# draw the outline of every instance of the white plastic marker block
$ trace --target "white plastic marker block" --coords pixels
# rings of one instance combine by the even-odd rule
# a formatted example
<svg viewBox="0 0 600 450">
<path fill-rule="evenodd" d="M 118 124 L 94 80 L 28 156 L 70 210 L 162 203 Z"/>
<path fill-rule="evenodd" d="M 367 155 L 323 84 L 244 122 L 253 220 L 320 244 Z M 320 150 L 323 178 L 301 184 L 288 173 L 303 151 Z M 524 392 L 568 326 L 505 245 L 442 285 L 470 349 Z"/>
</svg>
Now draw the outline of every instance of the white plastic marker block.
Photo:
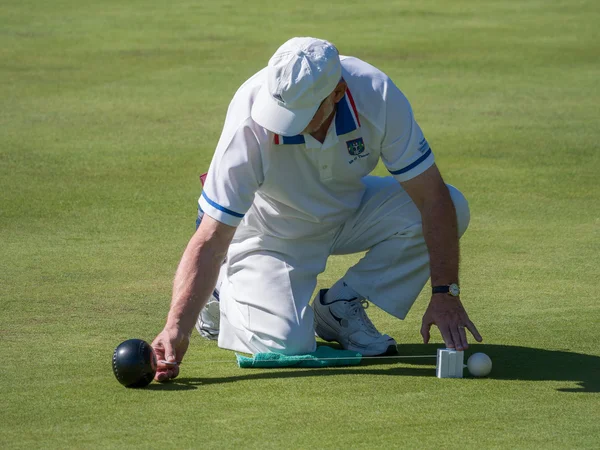
<svg viewBox="0 0 600 450">
<path fill-rule="evenodd" d="M 464 358 L 464 352 L 453 349 L 443 349 L 441 348 L 437 350 L 437 355 L 436 376 L 439 378 L 463 378 Z"/>
</svg>

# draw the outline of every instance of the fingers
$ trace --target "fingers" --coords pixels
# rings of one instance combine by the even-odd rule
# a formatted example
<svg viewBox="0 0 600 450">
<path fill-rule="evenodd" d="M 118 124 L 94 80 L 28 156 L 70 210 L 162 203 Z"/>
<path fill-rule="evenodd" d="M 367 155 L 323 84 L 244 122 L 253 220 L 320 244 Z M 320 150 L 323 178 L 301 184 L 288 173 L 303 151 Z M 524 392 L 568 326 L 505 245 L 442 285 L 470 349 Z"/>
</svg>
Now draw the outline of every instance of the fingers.
<svg viewBox="0 0 600 450">
<path fill-rule="evenodd" d="M 169 334 L 164 329 L 152 343 L 157 359 L 157 368 L 154 379 L 160 382 L 167 381 L 176 377 L 179 375 L 179 365 L 176 358 L 176 351 Z M 187 344 L 184 348 L 187 349 Z"/>
<path fill-rule="evenodd" d="M 167 381 L 170 379 L 169 375 L 167 371 L 157 371 L 154 378 L 157 381 L 162 382 Z"/>
<path fill-rule="evenodd" d="M 175 369 L 177 370 L 157 371 L 154 378 L 157 381 L 161 382 L 165 382 L 175 378 L 179 375 L 179 369 Z"/>
<path fill-rule="evenodd" d="M 456 345 L 456 350 L 460 350 L 463 351 L 469 348 L 469 344 L 467 340 L 467 332 L 466 334 L 465 329 L 466 328 L 461 325 L 460 324 L 457 328 L 458 335 L 458 339 L 459 340 L 455 341 Z"/>
<path fill-rule="evenodd" d="M 171 370 L 178 366 L 178 364 L 180 363 L 163 360 L 158 360 L 157 363 L 157 369 L 160 370 L 166 371 L 167 370 Z"/>
<path fill-rule="evenodd" d="M 430 332 L 431 324 L 425 322 L 425 318 L 423 321 L 422 326 L 420 332 L 423 338 L 423 342 L 426 344 L 429 342 L 430 338 Z"/>
<path fill-rule="evenodd" d="M 153 349 L 157 358 L 157 360 L 162 360 L 165 358 L 164 355 L 164 348 L 161 341 L 159 336 L 152 342 L 151 346 Z"/>
<path fill-rule="evenodd" d="M 465 328 L 467 328 L 478 342 L 482 342 L 482 338 L 473 323 L 469 321 L 466 326 L 458 325 L 444 326 L 446 325 L 438 325 L 438 329 L 439 329 L 447 348 L 454 348 L 459 351 L 467 350 L 469 346 Z"/>
<path fill-rule="evenodd" d="M 440 297 L 432 296 L 430 303 L 424 316 L 421 330 L 421 334 L 425 343 L 429 342 L 431 325 L 435 324 L 439 329 L 447 348 L 454 349 L 461 351 L 468 349 L 468 345 L 467 334 L 465 328 L 473 335 L 477 342 L 482 342 L 482 338 L 474 324 L 470 320 L 464 308 L 458 299 Z"/>
<path fill-rule="evenodd" d="M 467 350 L 469 346 L 466 334 L 465 327 L 461 325 L 452 324 L 451 326 L 438 325 L 440 332 L 445 343 L 447 348 L 453 348 L 459 351 Z"/>
<path fill-rule="evenodd" d="M 174 362 L 163 360 L 158 360 L 159 365 L 162 364 L 168 366 L 175 366 L 180 364 L 182 362 L 180 361 Z"/>
<path fill-rule="evenodd" d="M 450 327 L 450 332 L 452 337 L 453 345 L 454 343 L 453 348 L 454 348 L 459 351 L 462 351 L 467 347 L 463 345 L 460 333 L 460 326 L 458 326 L 454 325 Z M 463 329 L 463 335 L 464 333 L 464 327 Z"/>
<path fill-rule="evenodd" d="M 453 335 L 450 328 L 444 324 L 437 324 L 438 328 L 441 334 L 445 344 L 447 348 L 453 349 L 455 348 L 455 344 L 454 340 Z"/>
<path fill-rule="evenodd" d="M 473 322 L 472 323 L 469 319 L 466 324 L 466 327 L 470 332 L 476 340 L 478 342 L 482 342 L 483 340 L 482 336 L 481 336 Z"/>
<path fill-rule="evenodd" d="M 173 362 L 169 362 L 162 360 L 158 362 L 157 371 L 154 378 L 158 381 L 163 382 L 175 378 L 179 375 L 179 363 Z"/>
<path fill-rule="evenodd" d="M 175 361 L 179 364 L 181 363 L 188 348 L 189 344 L 189 338 L 187 338 L 182 341 L 178 346 L 176 350 L 176 357 Z"/>
<path fill-rule="evenodd" d="M 176 361 L 176 357 L 175 352 L 171 343 L 169 339 L 165 339 L 162 341 L 164 348 L 164 353 L 165 359 L 167 362 L 171 362 L 175 363 Z"/>
<path fill-rule="evenodd" d="M 468 348 L 464 327 L 456 325 L 456 323 L 448 323 L 445 321 L 439 321 L 439 324 L 432 320 L 428 320 L 427 313 L 422 320 L 421 334 L 423 338 L 423 341 L 426 345 L 430 339 L 430 330 L 432 325 L 436 324 L 441 334 L 447 348 L 455 348 L 460 351 Z"/>
<path fill-rule="evenodd" d="M 449 325 L 445 324 L 436 324 L 441 334 L 445 344 L 447 348 L 451 349 L 455 349 L 459 351 L 465 351 L 468 347 L 468 342 L 466 336 L 465 327 L 454 324 Z"/>
</svg>

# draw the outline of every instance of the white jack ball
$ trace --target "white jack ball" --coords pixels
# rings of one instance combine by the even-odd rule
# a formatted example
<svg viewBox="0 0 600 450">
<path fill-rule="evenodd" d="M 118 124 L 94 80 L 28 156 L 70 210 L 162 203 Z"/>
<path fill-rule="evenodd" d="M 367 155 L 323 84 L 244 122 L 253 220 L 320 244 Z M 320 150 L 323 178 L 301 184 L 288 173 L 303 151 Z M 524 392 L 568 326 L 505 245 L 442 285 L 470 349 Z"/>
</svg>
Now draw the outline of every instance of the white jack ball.
<svg viewBox="0 0 600 450">
<path fill-rule="evenodd" d="M 484 353 L 473 353 L 469 358 L 467 362 L 467 367 L 472 376 L 478 377 L 482 377 L 487 376 L 491 372 L 492 366 L 492 361 L 489 356 Z"/>
</svg>

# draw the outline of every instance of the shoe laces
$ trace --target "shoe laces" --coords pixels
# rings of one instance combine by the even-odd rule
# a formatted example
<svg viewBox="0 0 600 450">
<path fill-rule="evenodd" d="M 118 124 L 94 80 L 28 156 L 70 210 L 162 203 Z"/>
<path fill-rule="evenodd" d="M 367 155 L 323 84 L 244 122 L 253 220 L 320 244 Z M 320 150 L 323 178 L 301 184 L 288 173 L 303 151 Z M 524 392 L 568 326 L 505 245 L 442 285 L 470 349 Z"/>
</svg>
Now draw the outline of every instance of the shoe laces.
<svg viewBox="0 0 600 450">
<path fill-rule="evenodd" d="M 369 303 L 366 299 L 362 299 L 359 301 L 350 301 L 350 312 L 351 316 L 355 316 L 370 332 L 380 336 L 381 334 L 376 328 L 368 316 L 365 311 L 369 307 Z"/>
</svg>

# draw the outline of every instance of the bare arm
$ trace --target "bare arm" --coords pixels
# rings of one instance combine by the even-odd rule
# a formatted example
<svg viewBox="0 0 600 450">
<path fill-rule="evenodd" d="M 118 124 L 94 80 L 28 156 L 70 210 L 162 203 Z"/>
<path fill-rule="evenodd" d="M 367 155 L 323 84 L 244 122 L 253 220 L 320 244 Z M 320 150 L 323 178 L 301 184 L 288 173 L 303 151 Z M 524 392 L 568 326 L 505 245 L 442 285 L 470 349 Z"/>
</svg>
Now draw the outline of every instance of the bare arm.
<svg viewBox="0 0 600 450">
<path fill-rule="evenodd" d="M 156 337 L 152 344 L 159 360 L 165 360 L 172 364 L 159 363 L 155 378 L 160 381 L 176 377 L 179 372 L 179 367 L 175 363 L 181 362 L 189 344 L 189 337 L 200 312 L 207 302 L 213 290 L 217 280 L 219 271 L 236 228 L 219 222 L 205 214 L 199 228 L 190 240 L 184 252 L 176 272 L 173 288 L 172 300 L 165 327 L 161 333 Z"/>
<path fill-rule="evenodd" d="M 437 168 L 435 164 L 422 174 L 401 184 L 415 203 L 421 213 L 424 236 L 429 252 L 431 279 L 432 286 L 441 285 L 446 285 L 459 282 L 459 241 L 456 213 L 449 191 Z M 434 294 L 423 318 L 421 333 L 425 342 L 429 342 L 431 325 L 437 325 L 448 348 L 455 348 L 460 351 L 468 348 L 465 327 L 471 332 L 477 341 L 482 340 L 475 326 L 470 320 L 459 298 L 446 294 Z"/>
<path fill-rule="evenodd" d="M 186 334 L 190 334 L 201 310 L 205 305 L 213 290 L 216 283 L 220 267 L 226 255 L 227 250 L 235 232 L 236 228 L 214 220 L 205 214 L 200 226 L 189 242 L 180 261 L 174 280 L 172 299 L 166 327 L 178 327 Z"/>
<path fill-rule="evenodd" d="M 415 203 L 421 213 L 425 240 L 429 251 L 431 279 L 432 285 L 441 285 L 453 283 L 458 283 L 459 261 L 459 253 L 458 232 L 455 209 L 447 187 L 435 164 L 422 174 L 401 184 Z"/>
</svg>

